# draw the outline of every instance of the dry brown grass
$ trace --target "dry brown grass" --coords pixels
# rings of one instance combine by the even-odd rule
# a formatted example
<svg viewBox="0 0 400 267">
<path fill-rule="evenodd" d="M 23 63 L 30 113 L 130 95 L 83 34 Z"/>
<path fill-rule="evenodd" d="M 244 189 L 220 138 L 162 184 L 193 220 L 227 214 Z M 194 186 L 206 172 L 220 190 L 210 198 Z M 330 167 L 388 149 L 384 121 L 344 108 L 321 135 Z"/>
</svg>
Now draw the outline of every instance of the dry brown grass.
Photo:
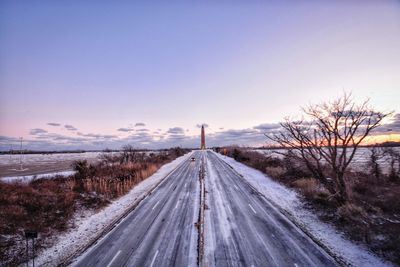
<svg viewBox="0 0 400 267">
<path fill-rule="evenodd" d="M 324 207 L 330 207 L 335 205 L 335 203 L 331 197 L 329 196 L 331 196 L 329 192 L 317 179 L 311 178 L 303 178 L 296 180 L 290 185 L 299 191 L 307 200 Z"/>
<path fill-rule="evenodd" d="M 23 246 L 23 229 L 34 229 L 40 233 L 38 248 L 42 246 L 43 240 L 53 232 L 58 232 L 63 231 L 67 228 L 69 219 L 71 218 L 75 210 L 76 193 L 72 191 L 68 184 L 61 179 L 50 180 L 39 180 L 28 185 L 0 183 L 0 255 L 3 263 L 7 266 L 17 265 L 24 261 L 25 257 Z"/>
<path fill-rule="evenodd" d="M 311 178 L 302 178 L 293 182 L 292 185 L 300 191 L 306 198 L 311 199 L 315 199 L 323 195 L 327 196 L 329 193 L 317 179 Z"/>
<path fill-rule="evenodd" d="M 347 204 L 341 206 L 337 208 L 337 213 L 340 219 L 350 221 L 357 222 L 367 217 L 367 212 L 360 206 L 350 203 L 345 203 Z"/>
<path fill-rule="evenodd" d="M 77 209 L 98 209 L 105 206 L 111 201 L 127 193 L 137 184 L 153 174 L 164 164 L 187 152 L 178 148 L 157 154 L 145 155 L 132 150 L 126 151 L 119 156 L 108 157 L 102 156 L 102 162 L 93 166 L 85 161 L 74 162 L 74 167 L 77 172 L 74 176 L 49 179 L 41 179 L 35 180 L 28 184 L 12 184 L 0 182 L 0 250 L 1 266 L 14 266 L 25 262 L 23 229 L 32 229 L 38 231 L 39 235 L 36 246 L 39 250 L 47 244 L 48 237 L 59 233 L 71 227 L 71 219 Z"/>
<path fill-rule="evenodd" d="M 266 168 L 265 166 L 264 173 L 271 177 L 282 177 L 286 172 L 285 168 L 280 166 L 274 167 L 270 166 L 272 167 L 267 166 Z"/>
</svg>

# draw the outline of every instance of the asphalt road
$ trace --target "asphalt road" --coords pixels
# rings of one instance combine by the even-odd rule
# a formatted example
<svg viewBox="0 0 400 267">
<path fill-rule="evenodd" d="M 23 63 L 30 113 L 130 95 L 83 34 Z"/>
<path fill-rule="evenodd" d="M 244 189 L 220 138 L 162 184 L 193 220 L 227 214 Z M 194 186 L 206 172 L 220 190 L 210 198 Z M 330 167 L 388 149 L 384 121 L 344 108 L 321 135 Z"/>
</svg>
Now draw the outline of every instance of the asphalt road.
<svg viewBox="0 0 400 267">
<path fill-rule="evenodd" d="M 73 266 L 100 266 L 104 267 L 117 266 L 197 266 L 197 244 L 198 240 L 197 229 L 194 224 L 198 220 L 199 202 L 199 175 L 200 159 L 193 162 L 187 160 L 180 165 L 170 176 L 163 181 L 153 193 L 142 201 L 140 205 L 94 246 L 76 260 Z M 198 152 L 194 152 L 194 157 L 198 158 L 202 155 Z"/>
<path fill-rule="evenodd" d="M 258 193 L 237 173 L 211 151 L 196 151 L 192 153 L 196 159 L 195 163 L 189 160 L 184 162 L 167 178 L 131 213 L 109 233 L 90 249 L 76 260 L 72 265 L 77 266 L 182 266 L 197 266 L 198 246 L 198 229 L 194 226 L 198 219 L 200 191 L 199 176 L 200 167 L 203 157 L 206 172 L 205 179 L 206 201 L 204 237 L 205 241 L 202 266 L 290 266 L 294 267 L 307 266 L 337 266 L 336 262 L 314 242 L 284 216 L 264 197 Z"/>
<path fill-rule="evenodd" d="M 206 202 L 209 208 L 205 213 L 206 236 L 205 257 L 205 266 L 289 266 L 293 267 L 308 266 L 337 266 L 336 262 L 323 250 L 276 209 L 262 196 L 255 190 L 236 172 L 228 165 L 209 150 L 207 154 L 206 185 Z"/>
</svg>

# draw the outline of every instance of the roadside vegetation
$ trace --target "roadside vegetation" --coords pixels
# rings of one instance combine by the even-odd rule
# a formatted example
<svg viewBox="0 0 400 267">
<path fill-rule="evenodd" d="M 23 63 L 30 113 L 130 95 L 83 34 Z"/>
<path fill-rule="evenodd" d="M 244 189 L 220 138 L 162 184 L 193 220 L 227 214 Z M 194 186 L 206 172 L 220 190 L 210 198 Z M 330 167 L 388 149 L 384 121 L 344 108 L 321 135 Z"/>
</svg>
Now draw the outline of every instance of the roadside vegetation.
<svg viewBox="0 0 400 267">
<path fill-rule="evenodd" d="M 68 177 L 57 177 L 34 180 L 28 184 L 0 182 L 0 257 L 2 266 L 16 266 L 26 262 L 26 257 L 24 230 L 36 230 L 39 234 L 36 247 L 39 250 L 51 245 L 51 238 L 64 231 L 74 226 L 73 217 L 77 211 L 96 210 L 108 205 L 111 201 L 126 194 L 136 185 L 153 174 L 163 165 L 188 152 L 187 150 L 176 148 L 164 151 L 143 153 L 137 151 L 130 146 L 125 146 L 122 152 L 114 153 L 104 153 L 100 155 L 100 162 L 91 165 L 85 160 L 73 162 L 73 167 L 76 174 Z"/>
<path fill-rule="evenodd" d="M 286 150 L 278 156 L 262 154 L 253 150 L 236 147 L 219 148 L 218 152 L 231 157 L 266 174 L 273 179 L 297 190 L 305 199 L 308 207 L 317 213 L 323 221 L 332 223 L 349 236 L 352 240 L 365 244 L 374 252 L 400 265 L 400 152 L 394 148 L 371 147 L 367 164 L 362 171 L 351 168 L 351 163 L 359 146 L 368 135 L 380 126 L 381 121 L 390 114 L 378 112 L 369 107 L 367 101 L 360 104 L 355 103 L 349 95 L 345 95 L 335 101 L 311 106 L 303 109 L 304 117 L 300 120 L 293 120 L 287 119 L 281 123 L 281 129 L 271 134 L 266 134 L 267 138 Z M 385 170 L 378 162 L 383 156 L 389 163 Z"/>
</svg>

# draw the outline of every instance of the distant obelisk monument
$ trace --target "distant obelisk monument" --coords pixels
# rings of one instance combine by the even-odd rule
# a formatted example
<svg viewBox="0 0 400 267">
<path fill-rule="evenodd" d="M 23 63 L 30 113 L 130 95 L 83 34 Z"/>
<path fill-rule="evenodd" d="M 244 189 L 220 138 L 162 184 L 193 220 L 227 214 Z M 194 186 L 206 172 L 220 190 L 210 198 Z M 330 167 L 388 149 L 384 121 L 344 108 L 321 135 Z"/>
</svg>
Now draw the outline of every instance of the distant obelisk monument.
<svg viewBox="0 0 400 267">
<path fill-rule="evenodd" d="M 205 134 L 204 125 L 202 125 L 201 130 L 201 150 L 205 150 L 206 149 L 205 140 Z"/>
</svg>

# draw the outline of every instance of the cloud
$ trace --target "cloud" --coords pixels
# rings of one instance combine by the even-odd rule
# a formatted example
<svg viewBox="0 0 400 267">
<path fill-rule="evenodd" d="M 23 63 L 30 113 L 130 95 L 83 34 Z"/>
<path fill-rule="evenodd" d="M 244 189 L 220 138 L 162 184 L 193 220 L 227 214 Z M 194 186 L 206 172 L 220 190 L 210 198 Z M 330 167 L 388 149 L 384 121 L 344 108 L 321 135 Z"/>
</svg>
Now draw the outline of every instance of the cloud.
<svg viewBox="0 0 400 267">
<path fill-rule="evenodd" d="M 78 129 L 71 125 L 64 125 L 65 128 L 70 131 L 77 131 Z"/>
<path fill-rule="evenodd" d="M 59 123 L 50 122 L 51 123 L 47 123 L 47 125 L 52 126 L 58 126 L 62 125 Z"/>
<path fill-rule="evenodd" d="M 227 130 L 220 133 L 219 132 L 219 136 L 223 136 L 226 139 L 239 139 L 237 138 L 244 139 L 249 139 L 247 138 L 252 137 L 255 135 L 259 135 L 260 133 L 259 131 L 252 129 L 244 129 L 238 130 L 234 129 L 236 130 Z"/>
<path fill-rule="evenodd" d="M 123 145 L 130 144 L 138 148 L 146 148 L 153 149 L 174 147 L 177 146 L 194 148 L 199 146 L 200 140 L 200 136 L 190 136 L 186 135 L 185 129 L 181 127 L 171 127 L 165 132 L 150 132 L 149 129 L 139 129 L 133 132 L 128 137 L 120 138 L 115 135 L 109 135 L 90 133 L 86 133 L 77 132 L 78 137 L 74 137 L 55 134 L 43 134 L 36 136 L 37 140 L 32 145 L 36 146 L 40 142 L 47 147 L 51 148 L 55 147 L 60 148 L 69 145 L 71 149 L 94 149 L 115 148 L 121 148 Z M 253 128 L 248 129 L 234 130 L 233 129 L 214 133 L 206 134 L 206 142 L 208 146 L 219 146 L 236 144 L 241 145 L 259 145 L 265 142 L 265 137 L 261 131 Z"/>
<path fill-rule="evenodd" d="M 30 131 L 30 135 L 38 135 L 47 133 L 47 131 L 43 129 L 39 128 L 34 128 L 36 129 L 31 129 Z"/>
<path fill-rule="evenodd" d="M 155 142 L 154 136 L 146 132 L 139 132 L 129 136 L 125 141 L 126 141 L 129 143 L 133 143 L 137 146 L 139 146 L 142 144 L 148 144 L 154 142 Z"/>
<path fill-rule="evenodd" d="M 149 132 L 149 129 L 142 128 L 144 129 L 138 129 L 135 131 L 140 132 Z"/>
<path fill-rule="evenodd" d="M 42 140 L 50 142 L 61 142 L 72 143 L 70 142 L 79 143 L 83 143 L 87 140 L 85 138 L 79 137 L 73 137 L 59 134 L 53 133 L 49 133 L 35 137 L 39 140 Z"/>
<path fill-rule="evenodd" d="M 141 122 L 137 123 L 136 122 L 135 127 L 142 127 L 146 126 L 146 124 Z"/>
<path fill-rule="evenodd" d="M 80 136 L 84 137 L 100 139 L 100 138 L 105 139 L 110 139 L 117 138 L 119 137 L 115 135 L 111 135 L 95 134 L 91 133 L 85 134 L 78 132 L 77 134 Z"/>
<path fill-rule="evenodd" d="M 178 140 L 182 140 L 186 138 L 187 138 L 187 136 L 179 134 L 173 134 L 169 136 L 168 135 L 168 139 Z"/>
<path fill-rule="evenodd" d="M 130 135 L 123 137 L 119 137 L 115 135 L 75 132 L 76 134 L 71 133 L 73 136 L 59 134 L 53 133 L 49 133 L 45 130 L 37 128 L 30 130 L 34 135 L 34 139 L 28 140 L 24 140 L 24 145 L 25 149 L 43 150 L 86 149 L 84 150 L 97 149 L 103 149 L 107 148 L 118 149 L 128 144 L 138 148 L 159 149 L 179 146 L 193 148 L 199 147 L 200 143 L 200 134 L 193 136 L 187 135 L 186 130 L 181 127 L 171 127 L 165 132 L 159 129 L 152 132 L 145 128 L 140 128 L 133 131 L 133 126 L 117 129 L 121 132 L 125 131 Z M 265 144 L 266 138 L 264 135 L 264 130 L 269 129 L 276 129 L 276 124 L 262 124 L 252 128 L 244 129 L 232 129 L 226 130 L 220 129 L 220 131 L 215 133 L 206 133 L 206 143 L 208 147 L 216 146 L 237 145 L 256 146 Z M 14 137 L 0 136 L 0 150 L 7 150 L 14 146 L 18 145 L 19 139 Z"/>
<path fill-rule="evenodd" d="M 174 135 L 179 134 L 184 134 L 184 132 L 185 132 L 183 128 L 179 127 L 175 127 L 171 128 L 168 128 L 170 129 L 166 132 L 170 134 L 176 134 Z"/>
<path fill-rule="evenodd" d="M 86 134 L 78 132 L 76 136 L 69 136 L 52 133 L 44 133 L 35 136 L 35 140 L 24 140 L 24 147 L 27 149 L 46 150 L 79 149 L 101 149 L 110 148 L 117 149 L 127 144 L 131 144 L 135 147 L 153 149 L 166 148 L 179 146 L 192 148 L 199 147 L 200 141 L 200 136 L 191 136 L 185 135 L 184 129 L 177 127 L 168 129 L 167 133 L 159 134 L 155 134 L 145 131 L 141 131 L 135 132 L 124 138 L 120 138 L 114 135 L 107 135 L 90 133 Z M 265 138 L 260 132 L 257 138 L 257 130 L 251 129 L 246 130 L 230 130 L 216 134 L 210 134 L 206 135 L 206 140 L 207 146 L 211 146 L 237 144 L 243 144 L 247 142 L 259 144 L 258 139 L 264 141 Z M 6 150 L 10 149 L 10 145 L 14 146 L 18 145 L 19 139 L 5 136 L 0 136 L 0 150 Z M 253 142 L 255 138 L 257 142 Z"/>
<path fill-rule="evenodd" d="M 253 129 L 261 130 L 262 131 L 267 132 L 271 131 L 275 131 L 281 128 L 281 125 L 278 123 L 263 123 L 265 124 L 261 124 L 253 127 Z"/>
<path fill-rule="evenodd" d="M 258 129 L 252 128 L 246 129 L 232 129 L 221 131 L 216 133 L 206 134 L 206 142 L 207 146 L 221 146 L 236 145 L 253 146 L 257 146 L 262 145 L 266 143 L 266 137 L 264 136 L 264 132 Z"/>
<path fill-rule="evenodd" d="M 400 113 L 397 113 L 392 116 L 390 121 L 387 123 L 383 124 L 375 129 L 374 128 L 373 134 L 377 135 L 380 134 L 396 134 L 400 133 Z"/>
<path fill-rule="evenodd" d="M 4 136 L 0 136 L 0 142 L 19 142 L 20 140 L 19 138 L 13 137 Z"/>
<path fill-rule="evenodd" d="M 131 128 L 120 128 L 118 129 L 117 130 L 117 131 L 124 132 L 130 132 L 135 130 Z"/>
<path fill-rule="evenodd" d="M 150 132 L 149 129 L 141 128 L 134 130 L 132 125 L 125 128 L 119 128 L 118 131 L 122 132 L 126 132 L 130 135 L 123 137 L 119 137 L 116 135 L 77 132 L 71 136 L 47 132 L 46 130 L 39 128 L 30 129 L 30 133 L 33 137 L 30 139 L 23 139 L 23 147 L 26 149 L 41 150 L 64 150 L 83 149 L 87 150 L 94 149 L 103 149 L 107 148 L 118 149 L 125 145 L 130 144 L 138 148 L 156 149 L 173 147 L 177 146 L 193 148 L 199 147 L 200 143 L 200 134 L 193 136 L 188 135 L 183 127 L 171 127 L 165 132 L 160 129 Z M 206 133 L 206 144 L 208 147 L 233 145 L 254 146 L 264 145 L 268 141 L 264 134 L 279 131 L 281 126 L 277 123 L 265 123 L 246 129 L 229 129 L 225 130 L 221 127 L 218 132 Z M 376 129 L 374 134 L 400 133 L 400 113 L 396 113 L 386 123 Z M 20 139 L 17 137 L 0 136 L 0 150 L 9 150 L 10 148 L 19 146 Z M 73 132 L 77 129 L 70 125 L 63 126 Z M 196 127 L 201 127 L 201 124 L 197 124 Z M 139 125 L 144 127 L 144 124 Z"/>
<path fill-rule="evenodd" d="M 196 127 L 198 128 L 202 128 L 200 127 L 204 126 L 204 128 L 208 128 L 210 126 L 206 123 L 201 123 L 203 124 L 197 124 Z"/>
</svg>

